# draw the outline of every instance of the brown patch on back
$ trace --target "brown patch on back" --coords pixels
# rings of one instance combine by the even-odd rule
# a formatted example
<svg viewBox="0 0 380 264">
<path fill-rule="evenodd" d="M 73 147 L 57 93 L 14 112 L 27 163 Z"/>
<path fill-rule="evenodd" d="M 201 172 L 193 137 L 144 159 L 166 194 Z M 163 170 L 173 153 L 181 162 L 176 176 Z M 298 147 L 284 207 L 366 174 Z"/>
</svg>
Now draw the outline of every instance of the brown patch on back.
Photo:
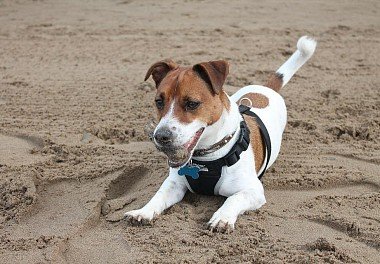
<svg viewBox="0 0 380 264">
<path fill-rule="evenodd" d="M 258 125 L 254 118 L 246 115 L 245 120 L 250 130 L 250 135 L 251 145 L 254 153 L 255 167 L 257 174 L 263 165 L 265 158 L 266 149 L 265 148 L 265 144 Z M 239 104 L 243 104 L 249 107 L 262 108 L 266 108 L 269 104 L 269 99 L 265 95 L 258 93 L 247 93 L 241 97 L 237 103 Z"/>
<path fill-rule="evenodd" d="M 265 151 L 266 153 L 264 142 L 258 125 L 254 118 L 247 116 L 245 120 L 250 130 L 250 135 L 251 145 L 254 153 L 255 165 L 256 172 L 258 173 L 260 169 L 263 165 L 265 157 Z"/>
<path fill-rule="evenodd" d="M 269 100 L 265 95 L 258 93 L 247 93 L 240 98 L 237 103 L 245 105 L 249 107 L 262 108 L 264 108 L 268 106 L 269 104 Z"/>
<path fill-rule="evenodd" d="M 283 75 L 278 73 L 273 73 L 275 74 L 272 74 L 266 83 L 265 86 L 272 89 L 277 92 L 281 89 L 283 82 Z"/>
</svg>

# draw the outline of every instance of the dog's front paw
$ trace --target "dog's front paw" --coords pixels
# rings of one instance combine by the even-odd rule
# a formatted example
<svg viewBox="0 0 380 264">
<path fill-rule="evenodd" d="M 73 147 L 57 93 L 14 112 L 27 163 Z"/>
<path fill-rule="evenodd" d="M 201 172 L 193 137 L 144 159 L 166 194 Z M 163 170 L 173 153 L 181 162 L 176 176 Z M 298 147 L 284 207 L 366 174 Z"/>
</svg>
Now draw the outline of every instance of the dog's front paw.
<svg viewBox="0 0 380 264">
<path fill-rule="evenodd" d="M 230 216 L 226 214 L 221 213 L 218 209 L 218 211 L 214 213 L 214 214 L 208 223 L 208 229 L 212 231 L 212 232 L 227 233 L 231 233 L 234 229 L 234 225 L 236 221 L 236 217 Z"/>
<path fill-rule="evenodd" d="M 132 225 L 136 226 L 143 225 L 152 225 L 153 221 L 153 220 L 156 215 L 154 212 L 155 211 L 146 210 L 144 208 L 140 209 L 131 211 L 125 213 L 125 217 L 127 221 L 129 221 Z"/>
</svg>

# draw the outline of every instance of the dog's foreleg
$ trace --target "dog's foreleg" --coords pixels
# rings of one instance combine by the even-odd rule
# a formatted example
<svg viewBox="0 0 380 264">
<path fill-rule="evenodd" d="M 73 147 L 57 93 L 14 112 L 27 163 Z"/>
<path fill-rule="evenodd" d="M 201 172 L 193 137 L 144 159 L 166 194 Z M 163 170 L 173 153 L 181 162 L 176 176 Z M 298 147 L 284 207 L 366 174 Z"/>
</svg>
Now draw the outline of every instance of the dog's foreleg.
<svg viewBox="0 0 380 264">
<path fill-rule="evenodd" d="M 132 224 L 147 224 L 151 222 L 155 216 L 159 215 L 166 209 L 178 202 L 182 200 L 187 190 L 187 187 L 183 179 L 178 176 L 176 172 L 171 169 L 170 173 L 157 192 L 152 198 L 145 206 L 140 209 L 131 211 L 125 213 L 126 218 L 130 220 Z"/>
<path fill-rule="evenodd" d="M 238 216 L 248 210 L 255 210 L 259 208 L 267 202 L 264 195 L 264 190 L 261 182 L 257 179 L 258 183 L 251 187 L 242 190 L 228 197 L 224 203 L 213 215 L 208 224 L 209 229 L 213 231 L 222 232 L 229 232 L 233 230 L 236 221 Z"/>
</svg>

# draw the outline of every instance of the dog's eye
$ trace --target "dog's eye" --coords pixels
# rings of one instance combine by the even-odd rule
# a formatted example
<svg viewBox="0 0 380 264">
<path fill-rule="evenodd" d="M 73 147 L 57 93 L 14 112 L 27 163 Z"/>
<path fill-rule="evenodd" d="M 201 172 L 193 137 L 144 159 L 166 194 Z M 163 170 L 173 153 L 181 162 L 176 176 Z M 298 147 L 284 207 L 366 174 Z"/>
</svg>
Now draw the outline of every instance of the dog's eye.
<svg viewBox="0 0 380 264">
<path fill-rule="evenodd" d="M 160 110 L 162 110 L 164 106 L 164 101 L 161 99 L 156 99 L 155 101 L 156 107 Z"/>
<path fill-rule="evenodd" d="M 200 106 L 200 102 L 196 101 L 187 101 L 185 104 L 185 110 L 187 111 L 191 111 L 196 109 Z"/>
</svg>

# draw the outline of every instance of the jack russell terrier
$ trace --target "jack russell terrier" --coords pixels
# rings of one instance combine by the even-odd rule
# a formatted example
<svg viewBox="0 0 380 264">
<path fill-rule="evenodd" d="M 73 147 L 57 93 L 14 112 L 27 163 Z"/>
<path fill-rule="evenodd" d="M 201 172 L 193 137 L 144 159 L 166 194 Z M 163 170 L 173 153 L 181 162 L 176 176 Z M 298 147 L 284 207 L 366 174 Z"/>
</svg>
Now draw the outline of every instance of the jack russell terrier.
<svg viewBox="0 0 380 264">
<path fill-rule="evenodd" d="M 233 230 L 238 216 L 248 210 L 256 210 L 266 203 L 263 186 L 260 179 L 263 174 L 274 162 L 279 154 L 283 132 L 287 121 L 287 112 L 284 99 L 278 92 L 291 78 L 295 73 L 312 55 L 316 47 L 316 41 L 304 35 L 298 40 L 297 49 L 292 55 L 269 79 L 265 86 L 251 85 L 244 87 L 230 97 L 223 91 L 223 85 L 229 72 L 229 64 L 222 60 L 199 63 L 191 67 L 181 67 L 171 60 L 160 61 L 152 65 L 147 72 L 145 80 L 152 76 L 157 88 L 155 99 L 159 122 L 153 133 L 153 140 L 157 148 L 168 156 L 169 175 L 152 199 L 141 209 L 130 211 L 124 214 L 133 224 L 147 224 L 166 209 L 182 200 L 187 190 L 197 193 L 211 195 L 220 195 L 228 197 L 224 203 L 213 215 L 207 225 L 210 230 L 218 232 L 228 232 Z"/>
</svg>

